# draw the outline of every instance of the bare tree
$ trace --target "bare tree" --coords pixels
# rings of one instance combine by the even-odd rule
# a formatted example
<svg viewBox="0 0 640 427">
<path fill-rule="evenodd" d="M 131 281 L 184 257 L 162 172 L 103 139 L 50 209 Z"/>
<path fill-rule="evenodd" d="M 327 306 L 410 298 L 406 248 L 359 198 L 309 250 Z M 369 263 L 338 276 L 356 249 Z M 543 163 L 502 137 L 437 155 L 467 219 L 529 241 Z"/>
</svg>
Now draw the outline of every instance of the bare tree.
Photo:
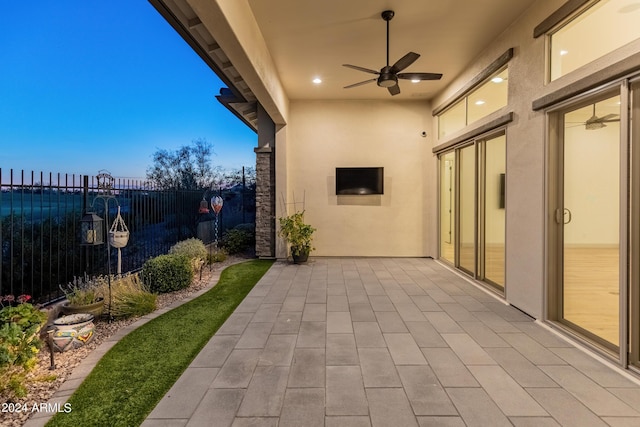
<svg viewBox="0 0 640 427">
<path fill-rule="evenodd" d="M 159 149 L 153 154 L 153 165 L 148 168 L 146 173 L 147 179 L 155 184 L 159 189 L 200 189 L 210 187 L 220 173 L 212 167 L 211 157 L 214 153 L 212 144 L 203 139 L 195 139 L 190 146 L 183 146 L 174 151 Z"/>
</svg>

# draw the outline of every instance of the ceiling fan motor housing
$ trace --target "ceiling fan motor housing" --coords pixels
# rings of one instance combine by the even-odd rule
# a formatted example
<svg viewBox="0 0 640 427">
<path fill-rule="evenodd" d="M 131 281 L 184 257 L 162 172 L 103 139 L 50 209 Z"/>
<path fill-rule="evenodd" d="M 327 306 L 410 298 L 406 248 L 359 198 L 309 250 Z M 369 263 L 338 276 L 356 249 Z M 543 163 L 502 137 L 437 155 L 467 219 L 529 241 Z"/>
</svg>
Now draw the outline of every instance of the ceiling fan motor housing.
<svg viewBox="0 0 640 427">
<path fill-rule="evenodd" d="M 381 87 L 391 87 L 397 85 L 398 80 L 396 74 L 392 72 L 391 67 L 389 66 L 384 66 L 380 73 L 380 76 L 377 81 L 377 85 Z"/>
</svg>

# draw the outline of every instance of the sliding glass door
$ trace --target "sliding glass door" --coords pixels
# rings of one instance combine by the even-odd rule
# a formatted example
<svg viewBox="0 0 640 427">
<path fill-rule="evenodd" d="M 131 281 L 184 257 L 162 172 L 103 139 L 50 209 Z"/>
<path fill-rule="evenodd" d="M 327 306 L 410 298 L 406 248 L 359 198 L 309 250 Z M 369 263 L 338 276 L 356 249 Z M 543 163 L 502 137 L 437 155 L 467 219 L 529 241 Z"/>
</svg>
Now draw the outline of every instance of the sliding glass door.
<svg viewBox="0 0 640 427">
<path fill-rule="evenodd" d="M 615 347 L 619 346 L 620 242 L 620 96 L 616 95 L 567 112 L 563 114 L 564 134 L 561 146 L 563 158 L 562 167 L 562 205 L 557 215 L 557 221 L 562 229 L 562 319 Z"/>
<path fill-rule="evenodd" d="M 474 278 L 485 282 L 500 291 L 504 291 L 505 277 L 505 218 L 506 196 L 506 138 L 504 130 L 496 133 L 461 144 L 459 147 L 440 155 L 440 257 Z"/>
</svg>

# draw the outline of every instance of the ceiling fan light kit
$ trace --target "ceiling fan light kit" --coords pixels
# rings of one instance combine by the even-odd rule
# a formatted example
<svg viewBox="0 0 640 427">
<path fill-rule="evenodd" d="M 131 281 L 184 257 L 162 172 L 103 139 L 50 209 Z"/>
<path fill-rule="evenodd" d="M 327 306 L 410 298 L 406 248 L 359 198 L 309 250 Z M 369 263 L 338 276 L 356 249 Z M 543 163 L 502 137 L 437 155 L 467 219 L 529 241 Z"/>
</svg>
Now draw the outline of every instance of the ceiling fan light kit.
<svg viewBox="0 0 640 427">
<path fill-rule="evenodd" d="M 379 87 L 387 88 L 389 92 L 392 96 L 400 93 L 400 89 L 398 85 L 398 79 L 410 80 L 414 82 L 426 80 L 439 80 L 443 75 L 439 73 L 424 73 L 420 72 L 406 73 L 399 73 L 403 70 L 415 62 L 421 56 L 414 52 L 409 52 L 391 66 L 389 64 L 389 22 L 395 15 L 394 11 L 390 10 L 386 10 L 381 13 L 382 20 L 386 21 L 387 30 L 386 45 L 386 65 L 378 71 L 349 64 L 343 64 L 343 66 L 371 74 L 375 74 L 380 77 L 367 80 L 343 87 L 347 89 L 370 83 L 375 81 Z"/>
</svg>

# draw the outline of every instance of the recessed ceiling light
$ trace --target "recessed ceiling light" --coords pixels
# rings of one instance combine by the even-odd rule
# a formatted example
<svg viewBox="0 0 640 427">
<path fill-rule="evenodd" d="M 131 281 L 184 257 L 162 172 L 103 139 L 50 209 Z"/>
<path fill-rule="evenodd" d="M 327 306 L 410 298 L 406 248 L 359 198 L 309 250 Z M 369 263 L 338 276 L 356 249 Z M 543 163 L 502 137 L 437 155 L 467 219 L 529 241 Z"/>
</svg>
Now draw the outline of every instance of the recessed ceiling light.
<svg viewBox="0 0 640 427">
<path fill-rule="evenodd" d="M 312 81 L 314 84 L 318 84 L 322 83 L 322 80 L 319 78 L 317 77 L 312 80 Z"/>
<path fill-rule="evenodd" d="M 495 83 L 501 83 L 505 80 L 501 77 L 497 76 L 491 79 L 491 81 Z"/>
<path fill-rule="evenodd" d="M 418 79 L 411 79 L 411 82 L 414 83 L 418 83 L 422 80 Z"/>
<path fill-rule="evenodd" d="M 566 50 L 560 50 L 559 54 L 561 55 L 559 56 L 564 56 L 568 54 L 569 52 Z"/>
</svg>

